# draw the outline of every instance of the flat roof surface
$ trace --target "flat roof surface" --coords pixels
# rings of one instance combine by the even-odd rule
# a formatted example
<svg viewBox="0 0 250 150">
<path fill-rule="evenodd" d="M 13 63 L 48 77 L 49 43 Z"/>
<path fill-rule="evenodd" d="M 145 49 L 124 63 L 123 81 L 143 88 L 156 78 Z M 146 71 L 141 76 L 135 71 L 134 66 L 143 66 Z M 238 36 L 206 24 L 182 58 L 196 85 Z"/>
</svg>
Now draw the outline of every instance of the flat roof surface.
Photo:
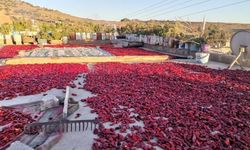
<svg viewBox="0 0 250 150">
<path fill-rule="evenodd" d="M 170 60 L 170 62 L 185 63 L 191 64 L 195 64 L 199 65 L 206 66 L 209 68 L 216 69 L 225 69 L 230 65 L 228 64 L 223 63 L 212 61 L 210 61 L 206 64 L 202 64 L 198 63 L 193 59 L 174 59 Z M 239 67 L 241 66 L 236 65 L 234 66 L 233 66 L 232 70 L 242 69 Z M 250 71 L 250 68 L 246 67 L 243 68 L 247 71 Z"/>
</svg>

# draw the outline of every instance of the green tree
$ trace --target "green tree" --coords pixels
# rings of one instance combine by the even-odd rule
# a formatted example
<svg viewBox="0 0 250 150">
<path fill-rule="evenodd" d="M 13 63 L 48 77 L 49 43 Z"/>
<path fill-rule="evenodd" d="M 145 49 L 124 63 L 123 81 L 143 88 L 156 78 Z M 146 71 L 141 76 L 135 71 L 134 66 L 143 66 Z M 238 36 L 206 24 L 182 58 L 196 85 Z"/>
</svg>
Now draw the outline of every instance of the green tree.
<svg viewBox="0 0 250 150">
<path fill-rule="evenodd" d="M 221 48 L 222 47 L 226 45 L 226 43 L 230 38 L 230 33 L 225 31 L 225 30 L 221 29 L 223 28 L 217 25 L 210 25 L 207 29 L 204 35 L 204 38 L 206 38 L 208 42 L 208 44 L 212 46 L 213 47 Z"/>
<path fill-rule="evenodd" d="M 10 24 L 6 23 L 5 23 L 1 25 L 0 26 L 0 33 L 5 34 L 9 34 L 12 30 L 12 26 Z"/>
<path fill-rule="evenodd" d="M 121 19 L 121 22 L 127 22 L 131 21 L 127 18 L 123 18 L 125 19 Z"/>
<path fill-rule="evenodd" d="M 104 31 L 102 32 L 109 33 L 114 33 L 115 31 L 115 29 L 113 27 L 109 26 L 105 27 L 104 26 Z"/>
<path fill-rule="evenodd" d="M 57 31 L 53 31 L 51 34 L 53 40 L 61 40 L 63 35 L 62 32 Z"/>
<path fill-rule="evenodd" d="M 12 26 L 13 24 L 13 30 L 16 31 L 21 31 L 30 30 L 31 32 L 32 28 L 32 22 L 30 21 L 20 20 L 22 21 L 13 21 Z"/>
<path fill-rule="evenodd" d="M 52 39 L 52 37 L 50 33 L 54 30 L 54 28 L 51 24 L 43 23 L 41 25 L 40 23 L 39 29 L 40 27 L 40 31 L 38 33 L 37 38 L 41 39 L 45 39 L 50 40 Z"/>
</svg>

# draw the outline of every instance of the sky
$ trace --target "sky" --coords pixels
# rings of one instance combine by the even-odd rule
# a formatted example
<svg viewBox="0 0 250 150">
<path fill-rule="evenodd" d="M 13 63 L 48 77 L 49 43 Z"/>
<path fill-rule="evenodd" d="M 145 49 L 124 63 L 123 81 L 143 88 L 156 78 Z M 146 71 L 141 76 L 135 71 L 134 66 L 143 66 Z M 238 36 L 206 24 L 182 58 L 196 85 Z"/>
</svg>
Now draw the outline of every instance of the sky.
<svg viewBox="0 0 250 150">
<path fill-rule="evenodd" d="M 250 23 L 250 0 L 184 0 L 23 0 L 34 5 L 48 8 L 53 9 L 79 17 L 86 18 L 101 20 L 118 21 L 123 18 L 136 19 L 146 20 L 150 19 L 165 20 L 173 20 L 198 21 L 202 21 L 205 16 L 207 21 L 218 22 Z M 207 10 L 231 4 L 234 3 L 240 2 L 244 1 L 244 2 L 240 4 L 204 12 L 204 10 Z"/>
</svg>

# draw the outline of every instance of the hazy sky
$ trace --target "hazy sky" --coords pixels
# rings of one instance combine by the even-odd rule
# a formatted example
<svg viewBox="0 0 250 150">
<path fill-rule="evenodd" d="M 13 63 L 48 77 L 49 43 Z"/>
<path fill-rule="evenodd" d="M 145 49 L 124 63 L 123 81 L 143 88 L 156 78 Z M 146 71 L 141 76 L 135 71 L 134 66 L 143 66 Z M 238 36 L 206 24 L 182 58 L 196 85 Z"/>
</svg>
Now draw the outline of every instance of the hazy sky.
<svg viewBox="0 0 250 150">
<path fill-rule="evenodd" d="M 244 1 L 244 0 L 24 0 L 24 1 L 40 6 L 58 10 L 72 15 L 81 17 L 86 18 L 96 19 L 113 20 L 119 20 L 126 17 L 128 18 L 151 19 L 157 19 L 172 20 L 180 17 L 184 20 L 201 21 L 205 15 L 208 21 L 221 22 L 233 22 L 250 23 L 250 0 L 246 0 L 244 3 L 224 8 L 193 15 L 192 14 L 201 11 L 233 3 Z"/>
</svg>

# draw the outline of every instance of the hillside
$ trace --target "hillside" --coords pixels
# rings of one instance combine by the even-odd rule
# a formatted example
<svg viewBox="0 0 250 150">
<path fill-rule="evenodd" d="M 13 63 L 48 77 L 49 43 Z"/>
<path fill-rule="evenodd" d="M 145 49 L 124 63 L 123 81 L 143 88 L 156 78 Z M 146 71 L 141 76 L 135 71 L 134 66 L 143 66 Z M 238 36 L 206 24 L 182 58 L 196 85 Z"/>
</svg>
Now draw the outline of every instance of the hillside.
<svg viewBox="0 0 250 150">
<path fill-rule="evenodd" d="M 232 31 L 236 29 L 250 29 L 250 23 L 248 24 L 236 23 L 232 23 L 214 22 L 207 22 L 206 26 L 215 25 L 220 26 L 222 28 L 226 31 Z M 155 20 L 143 21 L 135 19 L 136 20 L 130 20 L 125 18 L 120 22 L 119 23 L 120 26 L 124 26 L 128 24 L 132 24 L 136 26 L 137 25 L 163 25 L 167 22 L 176 22 L 174 21 L 165 21 Z M 203 23 L 201 22 L 187 22 L 179 21 L 179 23 L 180 23 L 186 27 L 191 29 L 192 31 L 197 30 L 198 27 L 201 27 Z"/>
<path fill-rule="evenodd" d="M 40 7 L 39 6 L 35 6 L 26 2 L 24 2 L 20 0 L 0 0 L 0 24 L 6 23 L 10 23 L 13 21 L 26 19 L 27 20 L 34 20 L 40 22 L 58 22 L 58 21 L 62 22 L 66 24 L 72 25 L 76 28 L 80 26 L 85 26 L 82 24 L 90 23 L 110 26 L 116 23 L 118 27 L 125 26 L 132 23 L 138 24 L 143 23 L 148 24 L 156 24 L 161 25 L 165 23 L 164 21 L 150 20 L 152 21 L 147 22 L 138 20 L 122 21 L 118 22 L 110 21 L 99 20 L 95 20 L 73 16 L 59 11 Z M 224 30 L 228 31 L 232 31 L 234 29 L 250 29 L 250 24 L 225 23 L 216 23 L 212 22 L 207 25 L 214 24 L 218 25 L 224 28 Z M 200 27 L 202 23 L 198 22 L 182 23 L 188 28 L 192 28 L 191 32 L 195 32 L 195 31 L 199 25 Z"/>
<path fill-rule="evenodd" d="M 51 22 L 60 21 L 66 23 L 73 24 L 77 24 L 81 23 L 90 22 L 101 24 L 112 24 L 116 22 L 112 22 L 108 21 L 86 19 L 78 17 L 73 16 L 59 11 L 40 7 L 39 6 L 35 6 L 26 2 L 24 2 L 20 0 L 0 0 L 0 24 L 5 23 L 9 23 L 17 19 L 26 19 L 30 20 L 32 19 L 37 21 L 46 22 Z"/>
</svg>

